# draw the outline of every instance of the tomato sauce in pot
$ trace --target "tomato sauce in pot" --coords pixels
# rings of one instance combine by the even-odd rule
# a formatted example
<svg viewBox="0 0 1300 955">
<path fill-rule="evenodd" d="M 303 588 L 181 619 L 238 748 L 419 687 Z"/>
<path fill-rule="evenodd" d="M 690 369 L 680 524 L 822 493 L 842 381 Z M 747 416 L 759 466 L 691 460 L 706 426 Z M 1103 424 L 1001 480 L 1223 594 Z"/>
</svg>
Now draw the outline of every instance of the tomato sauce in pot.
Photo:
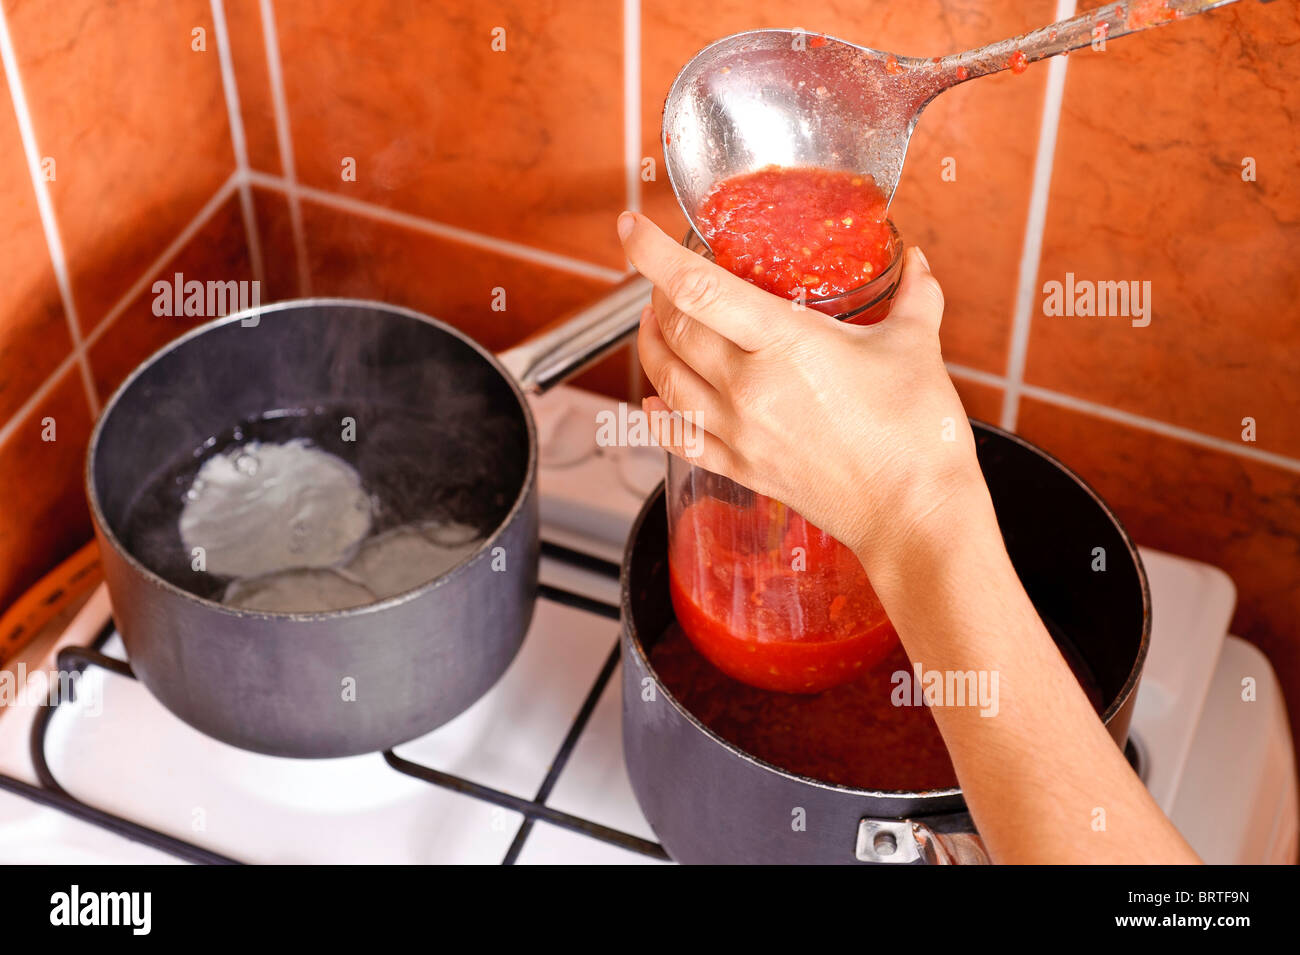
<svg viewBox="0 0 1300 955">
<path fill-rule="evenodd" d="M 752 687 L 727 676 L 699 653 L 676 622 L 651 648 L 648 659 L 665 688 L 696 718 L 718 736 L 755 758 L 792 773 L 824 782 L 861 789 L 912 792 L 958 787 L 957 775 L 928 705 L 894 705 L 899 686 L 895 673 L 914 673 L 902 646 L 895 640 L 878 666 L 864 672 L 858 679 L 814 695 L 773 692 Z M 1085 662 L 1059 634 L 1052 631 L 1065 658 L 1098 713 L 1104 709 L 1103 693 Z"/>
</svg>

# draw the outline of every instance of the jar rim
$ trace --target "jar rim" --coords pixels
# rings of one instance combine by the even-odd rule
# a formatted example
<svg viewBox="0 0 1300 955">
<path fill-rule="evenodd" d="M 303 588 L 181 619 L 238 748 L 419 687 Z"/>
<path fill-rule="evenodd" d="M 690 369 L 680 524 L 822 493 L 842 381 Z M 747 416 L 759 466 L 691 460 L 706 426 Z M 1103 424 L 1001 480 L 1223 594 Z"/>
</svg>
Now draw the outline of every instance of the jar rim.
<svg viewBox="0 0 1300 955">
<path fill-rule="evenodd" d="M 903 254 L 903 244 L 899 231 L 891 219 L 886 219 L 890 232 L 892 255 L 888 265 L 877 275 L 864 284 L 830 296 L 806 298 L 805 306 L 828 314 L 839 320 L 849 319 L 892 295 L 900 279 Z M 681 241 L 684 246 L 714 262 L 711 248 L 692 226 Z M 842 310 L 838 306 L 842 304 L 850 306 Z"/>
</svg>

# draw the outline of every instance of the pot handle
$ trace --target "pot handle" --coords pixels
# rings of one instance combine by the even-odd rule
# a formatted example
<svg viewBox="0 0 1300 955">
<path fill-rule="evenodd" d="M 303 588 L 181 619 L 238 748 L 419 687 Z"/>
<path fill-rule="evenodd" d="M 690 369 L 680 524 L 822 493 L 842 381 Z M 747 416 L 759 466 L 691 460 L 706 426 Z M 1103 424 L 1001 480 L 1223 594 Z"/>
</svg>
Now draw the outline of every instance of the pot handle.
<svg viewBox="0 0 1300 955">
<path fill-rule="evenodd" d="M 860 820 L 855 851 L 856 859 L 865 862 L 891 864 L 923 863 L 940 865 L 959 864 L 991 864 L 991 860 L 968 812 L 924 820 L 864 818 Z"/>
<path fill-rule="evenodd" d="M 560 321 L 547 326 L 515 346 L 498 354 L 498 358 L 526 393 L 539 394 L 583 370 L 619 346 L 637 329 L 642 308 L 648 303 L 652 287 L 650 282 L 639 274 L 632 274 L 596 301 Z"/>
</svg>

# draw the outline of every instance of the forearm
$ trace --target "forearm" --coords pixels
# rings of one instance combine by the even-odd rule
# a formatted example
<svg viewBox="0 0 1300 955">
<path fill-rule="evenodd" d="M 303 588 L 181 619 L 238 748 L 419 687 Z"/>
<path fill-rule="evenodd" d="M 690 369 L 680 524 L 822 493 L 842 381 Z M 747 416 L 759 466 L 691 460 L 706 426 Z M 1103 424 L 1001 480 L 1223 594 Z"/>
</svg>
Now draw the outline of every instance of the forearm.
<svg viewBox="0 0 1300 955">
<path fill-rule="evenodd" d="M 980 706 L 936 706 L 932 710 L 950 752 L 965 798 L 995 862 L 1196 862 L 1196 856 L 1153 801 L 1102 724 L 1030 602 L 1006 554 L 986 488 L 977 479 L 960 488 L 918 526 L 896 540 L 865 549 L 859 554 L 910 658 L 928 671 L 985 671 L 998 674 L 996 715 L 983 715 Z"/>
</svg>

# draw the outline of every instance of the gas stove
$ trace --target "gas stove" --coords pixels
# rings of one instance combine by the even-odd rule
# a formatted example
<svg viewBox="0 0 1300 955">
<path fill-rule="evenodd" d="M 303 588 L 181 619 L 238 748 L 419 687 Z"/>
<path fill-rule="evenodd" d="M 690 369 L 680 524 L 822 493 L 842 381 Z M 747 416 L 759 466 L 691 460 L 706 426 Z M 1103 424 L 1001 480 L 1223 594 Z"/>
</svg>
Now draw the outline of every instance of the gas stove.
<svg viewBox="0 0 1300 955">
<path fill-rule="evenodd" d="M 563 386 L 534 401 L 541 450 L 542 590 L 528 638 L 510 669 L 487 695 L 442 728 L 387 752 L 333 760 L 290 760 L 249 753 L 205 737 L 169 713 L 133 678 L 102 586 L 54 643 L 31 647 L 18 659 L 39 691 L 50 668 L 82 668 L 75 697 L 52 707 L 19 702 L 0 710 L 0 861 L 7 863 L 247 862 L 252 863 L 658 863 L 668 860 L 635 802 L 622 762 L 618 668 L 618 565 L 631 521 L 664 472 L 661 451 L 596 446 L 595 417 L 613 404 L 606 398 Z M 1143 549 L 1154 609 L 1151 648 L 1130 732 L 1140 772 L 1156 800 L 1208 863 L 1293 862 L 1297 846 L 1297 797 L 1292 749 L 1281 692 L 1268 662 L 1252 646 L 1226 633 L 1236 597 L 1231 579 L 1209 565 Z M 1241 699 L 1244 677 L 1254 678 L 1255 701 Z"/>
</svg>

